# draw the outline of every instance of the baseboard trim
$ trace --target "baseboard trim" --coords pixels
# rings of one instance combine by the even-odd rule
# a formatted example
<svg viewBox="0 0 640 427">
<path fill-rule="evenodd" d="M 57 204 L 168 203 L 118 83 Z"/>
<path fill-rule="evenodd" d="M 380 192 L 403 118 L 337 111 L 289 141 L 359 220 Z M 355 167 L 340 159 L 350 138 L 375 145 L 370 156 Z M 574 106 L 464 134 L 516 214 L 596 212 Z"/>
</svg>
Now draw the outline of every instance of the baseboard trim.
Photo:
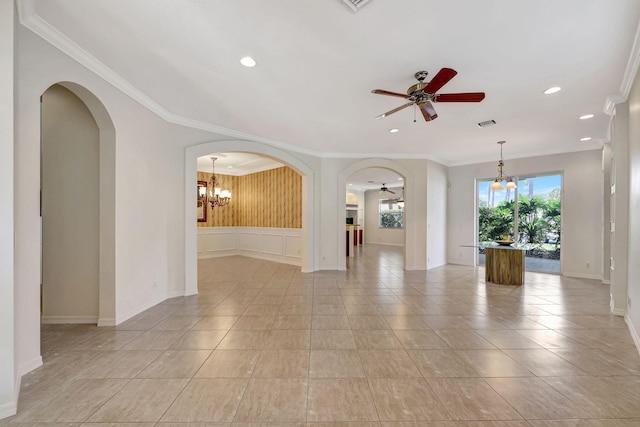
<svg viewBox="0 0 640 427">
<path fill-rule="evenodd" d="M 43 365 L 43 363 L 42 356 L 39 356 L 19 366 L 18 375 L 18 377 L 20 377 Z"/>
<path fill-rule="evenodd" d="M 638 333 L 630 319 L 628 315 L 624 315 L 625 323 L 626 323 L 628 327 L 633 340 L 639 353 L 640 353 L 640 337 Z"/>
<path fill-rule="evenodd" d="M 98 324 L 98 316 L 41 316 L 41 324 Z"/>
<path fill-rule="evenodd" d="M 158 298 L 150 302 L 137 307 L 129 311 L 123 315 L 116 317 L 116 325 L 118 325 L 129 319 L 158 304 L 166 300 L 166 298 L 162 299 Z"/>
<path fill-rule="evenodd" d="M 598 280 L 602 281 L 602 275 L 588 274 L 566 272 L 565 272 L 561 274 L 566 277 L 572 277 L 576 278 L 589 279 Z"/>
<path fill-rule="evenodd" d="M 0 404 L 0 419 L 1 419 L 16 415 L 17 411 L 17 399 L 4 403 Z"/>
<path fill-rule="evenodd" d="M 171 292 L 167 292 L 167 299 L 186 296 L 184 295 L 187 293 L 184 291 L 169 291 Z"/>
<path fill-rule="evenodd" d="M 625 316 L 626 318 L 626 312 L 624 309 L 614 308 L 612 306 L 611 311 L 611 313 L 618 316 Z"/>
<path fill-rule="evenodd" d="M 99 318 L 97 324 L 98 327 L 105 327 L 112 326 L 116 326 L 116 319 L 114 318 Z"/>
<path fill-rule="evenodd" d="M 199 293 L 197 288 L 195 289 L 185 289 L 184 294 L 185 298 L 187 296 L 197 295 Z"/>
</svg>

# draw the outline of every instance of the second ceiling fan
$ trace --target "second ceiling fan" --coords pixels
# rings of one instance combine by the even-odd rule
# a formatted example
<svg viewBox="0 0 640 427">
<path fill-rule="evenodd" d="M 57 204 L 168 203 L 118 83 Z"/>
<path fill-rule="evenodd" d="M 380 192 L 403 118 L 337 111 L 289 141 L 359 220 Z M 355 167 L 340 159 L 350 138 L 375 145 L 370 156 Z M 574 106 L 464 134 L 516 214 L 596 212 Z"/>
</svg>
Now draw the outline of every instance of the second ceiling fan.
<svg viewBox="0 0 640 427">
<path fill-rule="evenodd" d="M 426 121 L 431 121 L 438 117 L 432 103 L 445 102 L 480 102 L 486 97 L 484 92 L 457 93 L 449 94 L 437 94 L 436 92 L 440 89 L 458 73 L 450 68 L 442 68 L 434 77 L 430 82 L 424 82 L 428 74 L 426 71 L 419 71 L 414 75 L 418 83 L 410 87 L 405 94 L 379 89 L 372 90 L 372 93 L 377 94 L 400 97 L 411 101 L 376 117 L 377 118 L 383 118 L 412 105 L 417 105 Z"/>
</svg>

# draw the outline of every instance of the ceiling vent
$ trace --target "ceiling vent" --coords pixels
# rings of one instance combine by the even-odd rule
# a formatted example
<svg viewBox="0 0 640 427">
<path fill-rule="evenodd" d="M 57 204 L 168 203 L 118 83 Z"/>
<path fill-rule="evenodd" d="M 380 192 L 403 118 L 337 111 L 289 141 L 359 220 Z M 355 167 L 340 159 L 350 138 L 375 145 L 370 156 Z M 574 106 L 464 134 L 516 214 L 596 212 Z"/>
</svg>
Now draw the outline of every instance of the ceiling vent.
<svg viewBox="0 0 640 427">
<path fill-rule="evenodd" d="M 346 6 L 354 13 L 358 12 L 358 10 L 368 3 L 371 0 L 338 0 L 338 1 Z"/>
<path fill-rule="evenodd" d="M 494 120 L 486 120 L 488 121 L 484 121 L 477 124 L 479 126 L 477 127 L 483 128 L 495 125 L 496 123 L 496 121 Z"/>
</svg>

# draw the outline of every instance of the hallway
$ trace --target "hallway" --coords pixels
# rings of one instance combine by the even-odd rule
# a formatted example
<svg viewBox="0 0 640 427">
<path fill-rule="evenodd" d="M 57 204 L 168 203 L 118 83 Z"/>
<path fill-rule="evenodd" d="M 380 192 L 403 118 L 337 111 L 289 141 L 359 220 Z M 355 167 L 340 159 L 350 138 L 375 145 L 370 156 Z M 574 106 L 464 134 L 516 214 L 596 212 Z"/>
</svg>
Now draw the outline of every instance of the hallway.
<svg viewBox="0 0 640 427">
<path fill-rule="evenodd" d="M 402 271 L 402 248 L 364 244 L 346 270 L 302 274 L 297 267 L 241 257 L 203 259 L 199 261 L 199 295 L 168 300 L 115 327 L 99 328 L 89 325 L 42 325 L 43 367 L 23 377 L 18 414 L 2 423 L 149 423 L 166 427 L 197 422 L 217 426 L 243 425 L 304 426 L 521 426 L 548 427 L 583 426 L 640 426 L 640 356 L 622 318 L 609 314 L 609 288 L 596 281 L 528 272 L 524 287 L 508 287 L 484 283 L 484 269 L 451 265 L 427 271 Z"/>
</svg>

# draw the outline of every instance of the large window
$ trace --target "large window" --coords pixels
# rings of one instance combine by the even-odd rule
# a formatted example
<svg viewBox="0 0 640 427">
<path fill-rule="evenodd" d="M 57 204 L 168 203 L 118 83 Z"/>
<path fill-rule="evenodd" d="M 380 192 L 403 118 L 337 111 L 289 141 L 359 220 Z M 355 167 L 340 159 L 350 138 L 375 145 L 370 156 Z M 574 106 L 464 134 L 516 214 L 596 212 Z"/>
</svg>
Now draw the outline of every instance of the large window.
<svg viewBox="0 0 640 427">
<path fill-rule="evenodd" d="M 379 228 L 403 228 L 403 211 L 398 204 L 398 199 L 383 198 L 379 200 Z"/>
<path fill-rule="evenodd" d="M 529 270 L 549 272 L 560 272 L 562 175 L 558 174 L 513 177 L 517 184 L 517 189 L 490 190 L 492 180 L 478 180 L 477 185 L 478 207 L 478 241 L 484 243 L 507 239 L 517 242 L 527 248 L 525 262 L 525 267 Z M 480 249 L 478 263 L 484 265 L 484 251 Z"/>
</svg>

